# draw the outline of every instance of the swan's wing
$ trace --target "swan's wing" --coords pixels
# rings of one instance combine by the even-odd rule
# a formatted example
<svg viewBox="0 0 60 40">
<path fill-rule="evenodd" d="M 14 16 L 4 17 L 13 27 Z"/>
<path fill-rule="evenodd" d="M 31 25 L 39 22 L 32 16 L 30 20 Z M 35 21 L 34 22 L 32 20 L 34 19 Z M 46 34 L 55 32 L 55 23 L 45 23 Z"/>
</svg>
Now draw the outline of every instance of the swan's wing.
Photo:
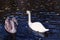
<svg viewBox="0 0 60 40">
<path fill-rule="evenodd" d="M 30 26 L 31 29 L 35 31 L 42 32 L 43 33 L 47 31 L 45 27 L 39 23 L 32 23 Z"/>
<path fill-rule="evenodd" d="M 5 27 L 6 31 L 10 32 L 11 28 L 11 27 L 10 23 L 8 19 L 6 19 L 5 22 Z"/>
</svg>

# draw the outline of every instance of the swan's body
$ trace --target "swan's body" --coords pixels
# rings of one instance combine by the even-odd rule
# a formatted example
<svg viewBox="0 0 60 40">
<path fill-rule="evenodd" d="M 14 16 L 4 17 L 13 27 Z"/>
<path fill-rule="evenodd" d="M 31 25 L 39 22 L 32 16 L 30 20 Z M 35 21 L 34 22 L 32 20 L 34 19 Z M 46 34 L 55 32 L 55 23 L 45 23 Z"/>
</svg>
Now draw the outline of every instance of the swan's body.
<svg viewBox="0 0 60 40">
<path fill-rule="evenodd" d="M 27 11 L 28 17 L 29 15 L 28 20 L 28 24 L 31 29 L 35 31 L 37 31 L 41 33 L 43 33 L 47 31 L 49 31 L 49 29 L 46 29 L 40 22 L 36 22 L 32 23 L 31 20 L 31 15 L 30 11 Z"/>
<path fill-rule="evenodd" d="M 16 30 L 15 25 L 13 21 L 11 21 L 12 30 L 10 30 L 10 33 L 16 33 Z"/>
<path fill-rule="evenodd" d="M 18 21 L 15 21 L 16 19 L 12 18 L 12 20 L 9 20 L 9 18 L 6 19 L 5 21 L 5 29 L 6 29 L 6 31 L 8 31 L 9 33 L 16 33 L 16 26 L 15 26 L 15 23 L 17 24 L 16 22 Z M 15 23 L 14 22 L 15 22 Z"/>
<path fill-rule="evenodd" d="M 34 22 L 34 23 L 29 24 L 30 28 L 35 31 L 37 31 L 43 33 L 49 30 L 50 29 L 46 29 L 42 24 L 38 22 Z"/>
</svg>

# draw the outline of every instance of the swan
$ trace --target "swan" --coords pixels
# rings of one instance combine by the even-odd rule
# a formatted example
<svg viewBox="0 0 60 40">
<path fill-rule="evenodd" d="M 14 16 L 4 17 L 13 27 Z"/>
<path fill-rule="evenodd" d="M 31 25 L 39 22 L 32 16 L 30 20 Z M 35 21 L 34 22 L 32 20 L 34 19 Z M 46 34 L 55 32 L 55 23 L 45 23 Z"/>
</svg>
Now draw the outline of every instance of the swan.
<svg viewBox="0 0 60 40">
<path fill-rule="evenodd" d="M 31 20 L 31 14 L 29 10 L 26 11 L 26 12 L 28 15 L 28 26 L 34 31 L 36 31 L 42 33 L 49 31 L 49 29 L 46 29 L 40 22 L 36 22 L 32 23 Z"/>
<path fill-rule="evenodd" d="M 16 33 L 16 26 L 15 26 L 15 23 L 18 25 L 17 20 L 13 17 L 12 20 L 9 20 L 9 17 L 7 17 L 7 19 L 5 20 L 5 28 L 7 32 L 9 32 L 9 33 Z M 14 22 L 16 22 L 14 23 Z"/>
</svg>

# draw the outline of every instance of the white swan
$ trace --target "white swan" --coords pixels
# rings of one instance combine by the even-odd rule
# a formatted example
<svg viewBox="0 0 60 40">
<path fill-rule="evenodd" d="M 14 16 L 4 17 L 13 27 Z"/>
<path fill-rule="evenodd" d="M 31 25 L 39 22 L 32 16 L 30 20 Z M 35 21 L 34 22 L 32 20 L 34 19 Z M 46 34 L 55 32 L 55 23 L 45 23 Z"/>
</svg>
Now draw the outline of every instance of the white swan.
<svg viewBox="0 0 60 40">
<path fill-rule="evenodd" d="M 5 20 L 5 28 L 7 32 L 9 32 L 9 33 L 16 33 L 16 26 L 15 26 L 15 23 L 17 24 L 17 20 L 15 18 L 12 18 L 12 20 L 9 20 L 9 17 L 7 17 L 7 19 Z M 14 22 L 16 22 L 14 23 Z"/>
<path fill-rule="evenodd" d="M 35 31 L 37 31 L 41 33 L 43 33 L 47 31 L 49 31 L 49 29 L 46 29 L 40 22 L 36 22 L 32 23 L 31 20 L 31 15 L 30 11 L 27 10 L 28 18 L 28 24 L 31 29 Z"/>
</svg>

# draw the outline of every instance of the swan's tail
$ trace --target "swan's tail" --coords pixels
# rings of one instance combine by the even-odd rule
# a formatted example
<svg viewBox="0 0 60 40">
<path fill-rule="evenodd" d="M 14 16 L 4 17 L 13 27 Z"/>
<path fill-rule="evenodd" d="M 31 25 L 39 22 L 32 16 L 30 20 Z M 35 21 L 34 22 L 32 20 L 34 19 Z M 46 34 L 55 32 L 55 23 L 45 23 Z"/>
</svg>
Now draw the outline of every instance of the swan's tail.
<svg viewBox="0 0 60 40">
<path fill-rule="evenodd" d="M 49 31 L 49 29 L 44 30 L 47 31 Z"/>
</svg>

